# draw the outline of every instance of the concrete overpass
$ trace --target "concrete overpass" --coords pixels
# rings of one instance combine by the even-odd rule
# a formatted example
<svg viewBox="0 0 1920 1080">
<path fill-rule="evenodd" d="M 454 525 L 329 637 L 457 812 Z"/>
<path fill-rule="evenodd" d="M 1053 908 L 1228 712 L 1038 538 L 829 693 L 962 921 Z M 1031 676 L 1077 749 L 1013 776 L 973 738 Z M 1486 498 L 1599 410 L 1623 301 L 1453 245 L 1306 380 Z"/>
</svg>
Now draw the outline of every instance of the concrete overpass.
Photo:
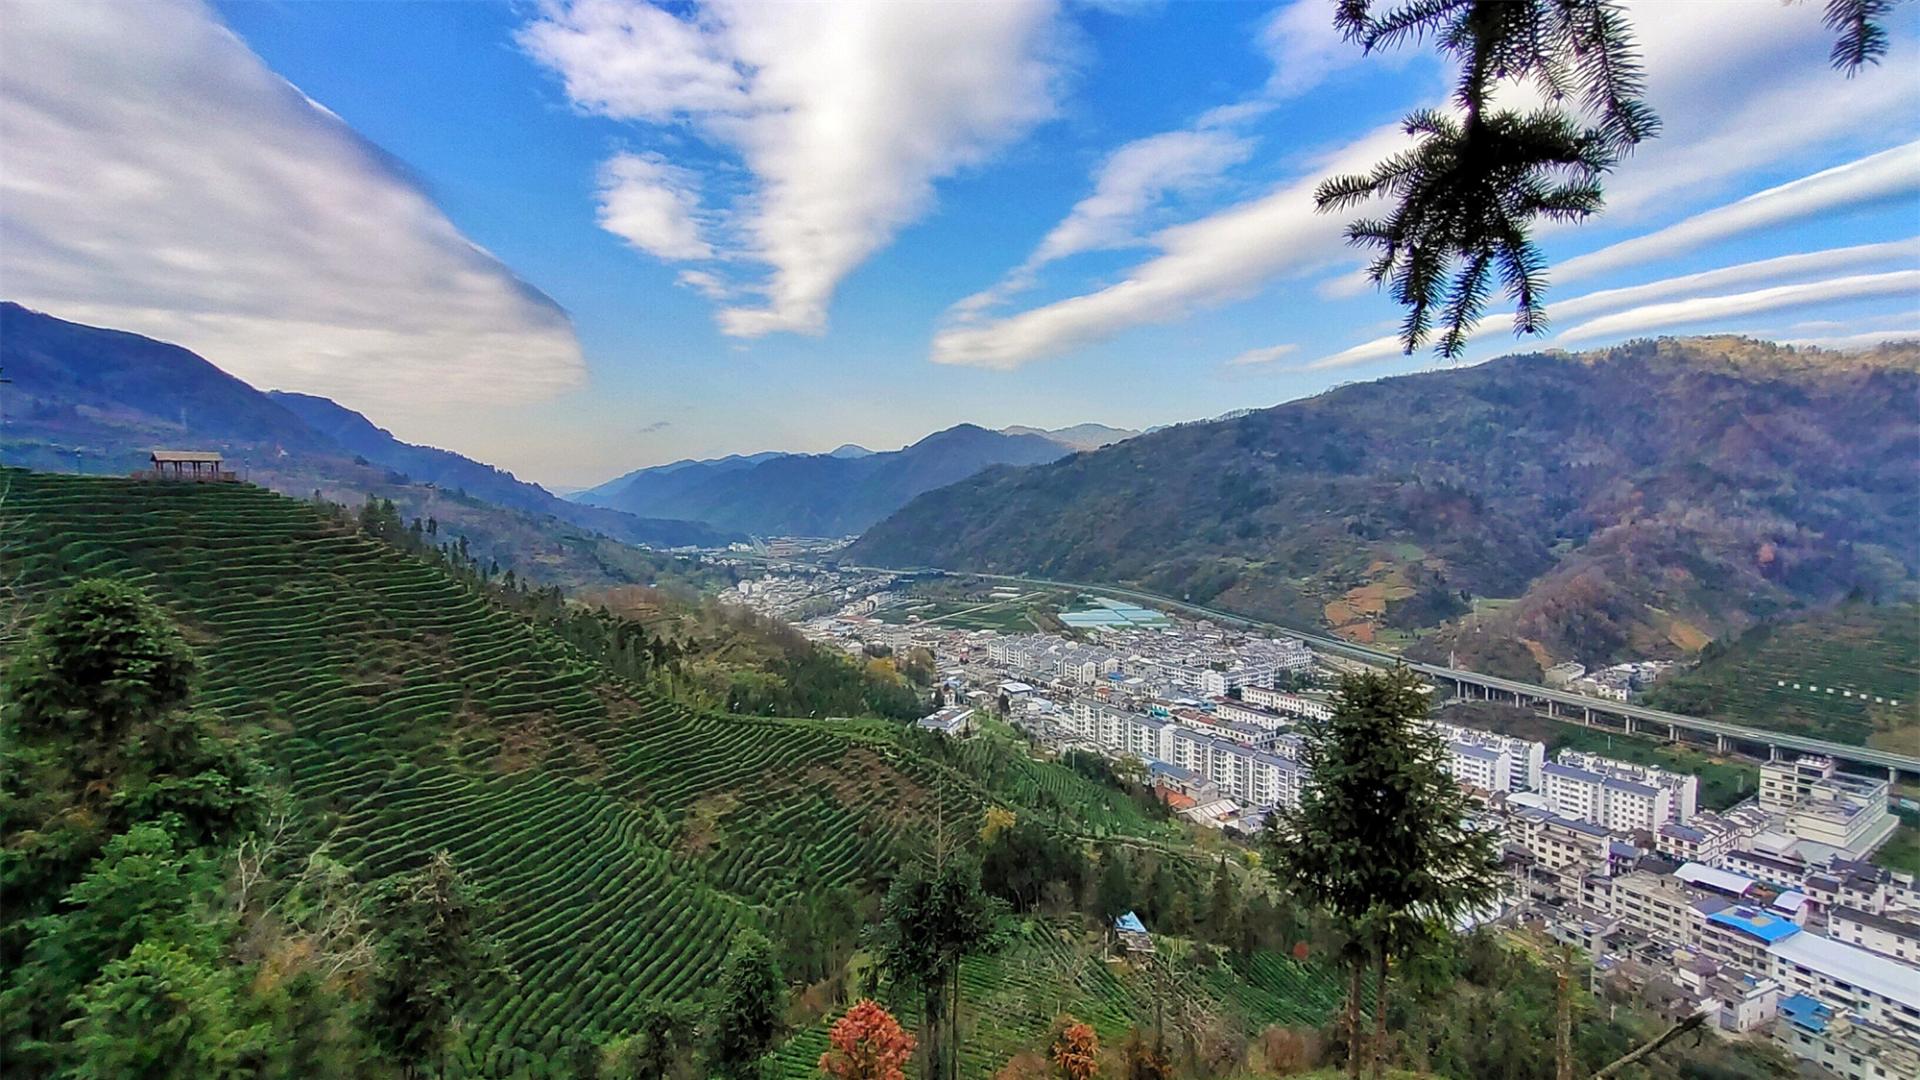
<svg viewBox="0 0 1920 1080">
<path fill-rule="evenodd" d="M 1725 752 L 1744 746 L 1765 747 L 1770 757 L 1783 750 L 1831 757 L 1839 764 L 1885 772 L 1889 779 L 1920 778 L 1920 756 L 1876 749 L 1693 717 L 1438 665 L 1408 661 L 1394 653 L 1128 587 L 1061 581 L 1034 577 L 951 571 L 940 572 L 994 580 L 1061 587 L 1136 599 L 1187 612 L 1226 624 L 1277 632 L 1303 640 L 1316 649 L 1378 665 L 1403 664 L 1437 682 L 1449 684 L 1458 695 L 1469 699 L 1510 700 L 1517 705 L 1545 708 L 1549 715 L 1574 722 L 1610 724 L 1629 734 L 1655 731 L 1674 741 L 1684 732 L 1712 741 L 1717 750 Z M 915 570 L 844 565 L 844 569 L 885 573 L 925 572 L 927 568 Z"/>
</svg>

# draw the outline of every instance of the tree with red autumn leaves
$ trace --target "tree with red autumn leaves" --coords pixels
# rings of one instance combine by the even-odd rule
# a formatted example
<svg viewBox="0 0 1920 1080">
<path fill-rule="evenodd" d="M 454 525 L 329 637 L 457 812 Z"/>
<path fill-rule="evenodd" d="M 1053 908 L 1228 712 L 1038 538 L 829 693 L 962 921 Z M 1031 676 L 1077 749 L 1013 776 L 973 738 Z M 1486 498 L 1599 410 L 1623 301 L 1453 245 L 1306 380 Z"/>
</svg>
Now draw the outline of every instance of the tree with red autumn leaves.
<svg viewBox="0 0 1920 1080">
<path fill-rule="evenodd" d="M 818 1066 L 824 1073 L 839 1080 L 904 1080 L 904 1066 L 910 1059 L 917 1042 L 887 1010 L 871 999 L 863 999 L 851 1007 L 831 1028 L 829 1038 L 833 1048 L 822 1055 Z"/>
<path fill-rule="evenodd" d="M 1064 1080 L 1091 1080 L 1098 1068 L 1099 1043 L 1097 1034 L 1091 1025 L 1066 1016 L 1056 1028 L 1051 1048 L 1052 1060 Z"/>
</svg>

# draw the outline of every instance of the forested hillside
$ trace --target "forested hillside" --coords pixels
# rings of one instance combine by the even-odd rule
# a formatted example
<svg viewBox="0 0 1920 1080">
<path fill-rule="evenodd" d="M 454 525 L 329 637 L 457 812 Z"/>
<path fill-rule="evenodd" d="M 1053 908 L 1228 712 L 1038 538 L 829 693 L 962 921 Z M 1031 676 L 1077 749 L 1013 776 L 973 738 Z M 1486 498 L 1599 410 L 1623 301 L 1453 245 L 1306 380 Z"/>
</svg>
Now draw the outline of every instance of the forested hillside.
<svg viewBox="0 0 1920 1080">
<path fill-rule="evenodd" d="M 1910 528 L 1920 504 L 1912 462 L 1920 457 L 1920 345 L 1890 345 L 1856 354 L 1791 349 L 1732 337 L 1647 341 L 1587 354 L 1542 353 L 1350 386 L 1232 419 L 1174 427 L 1041 467 L 993 472 L 923 496 L 869 531 L 848 553 L 854 562 L 1040 574 L 1068 580 L 1126 583 L 1302 625 L 1324 624 L 1351 638 L 1407 647 L 1410 652 L 1528 678 L 1561 659 L 1596 664 L 1631 656 L 1680 657 L 1765 618 L 1858 593 L 1885 600 L 1912 596 L 1920 555 Z"/>
</svg>

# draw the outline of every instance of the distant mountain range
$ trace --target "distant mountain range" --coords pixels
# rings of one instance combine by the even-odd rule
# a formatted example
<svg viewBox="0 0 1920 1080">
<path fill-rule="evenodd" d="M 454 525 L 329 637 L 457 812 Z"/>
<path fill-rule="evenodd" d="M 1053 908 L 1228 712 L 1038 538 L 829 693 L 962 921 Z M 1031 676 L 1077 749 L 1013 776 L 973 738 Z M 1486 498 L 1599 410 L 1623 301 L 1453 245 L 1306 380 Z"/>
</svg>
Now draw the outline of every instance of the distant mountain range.
<svg viewBox="0 0 1920 1080">
<path fill-rule="evenodd" d="M 1561 659 L 1596 664 L 1634 656 L 1683 656 L 1761 619 L 1855 595 L 1889 599 L 1914 596 L 1920 557 L 1912 522 L 1920 518 L 1920 345 L 1893 345 L 1851 355 L 1722 338 L 1649 340 L 1590 354 L 1541 353 L 1367 383 L 1227 419 L 1179 425 L 1035 468 L 993 471 L 923 495 L 868 531 L 847 554 L 869 564 L 1031 573 L 1071 580 L 1124 583 L 1388 644 L 1497 673 L 1531 677 Z"/>
<path fill-rule="evenodd" d="M 0 367 L 10 381 L 0 402 L 6 418 L 0 461 L 44 469 L 124 474 L 142 468 L 154 447 L 221 450 L 235 469 L 262 485 L 302 496 L 318 490 L 333 500 L 357 503 L 369 495 L 393 499 L 407 516 L 430 516 L 465 529 L 472 545 L 531 566 L 545 566 L 558 579 L 609 583 L 647 577 L 647 560 L 608 550 L 593 534 L 623 543 L 663 547 L 723 544 L 738 535 L 693 521 L 648 518 L 568 501 L 501 470 L 448 451 L 403 442 L 355 411 L 320 396 L 260 391 L 184 348 L 137 335 L 64 321 L 9 303 L 0 303 Z"/>
<path fill-rule="evenodd" d="M 1073 448 L 1044 434 L 1008 434 L 964 423 L 933 434 L 899 451 L 850 453 L 846 447 L 831 454 L 761 453 L 701 461 L 680 461 L 632 472 L 574 497 L 577 501 L 639 515 L 691 519 L 722 529 L 765 535 L 841 536 L 859 533 L 923 492 L 958 481 L 995 466 L 1042 464 L 1074 452 Z"/>
<path fill-rule="evenodd" d="M 722 528 L 764 535 L 849 535 L 867 528 L 920 493 L 963 479 L 994 466 L 1038 464 L 1130 437 L 1136 433 L 1092 423 L 1052 430 L 1016 427 L 993 431 L 967 423 L 935 433 L 901 450 L 876 453 L 849 443 L 828 454 L 757 453 L 704 460 L 684 460 L 634 471 L 570 497 L 582 503 L 653 517 L 687 518 Z"/>
</svg>

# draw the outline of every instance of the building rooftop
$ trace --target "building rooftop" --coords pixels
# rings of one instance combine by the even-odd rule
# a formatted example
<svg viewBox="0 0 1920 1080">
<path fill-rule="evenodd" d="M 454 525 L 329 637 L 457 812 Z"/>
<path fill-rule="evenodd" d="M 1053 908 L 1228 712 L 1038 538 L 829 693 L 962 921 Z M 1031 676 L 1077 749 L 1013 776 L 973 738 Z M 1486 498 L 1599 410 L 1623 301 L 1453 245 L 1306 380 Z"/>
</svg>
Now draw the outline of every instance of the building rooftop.
<svg viewBox="0 0 1920 1080">
<path fill-rule="evenodd" d="M 1758 886 L 1758 882 L 1748 877 L 1695 862 L 1688 862 L 1679 867 L 1675 875 L 1688 884 L 1733 896 L 1745 896 L 1749 891 Z"/>
<path fill-rule="evenodd" d="M 1587 770 L 1556 763 L 1547 763 L 1542 766 L 1542 774 L 1591 783 L 1599 783 L 1604 779 L 1601 775 Z"/>
<path fill-rule="evenodd" d="M 1769 953 L 1782 960 L 1850 984 L 1912 1009 L 1920 1009 L 1920 978 L 1916 978 L 1914 969 L 1869 951 L 1810 932 L 1791 935 L 1767 946 Z"/>
<path fill-rule="evenodd" d="M 1706 917 L 1709 922 L 1735 929 L 1770 945 L 1781 942 L 1801 932 L 1799 927 L 1790 921 L 1767 914 L 1759 909 L 1748 907 L 1740 907 L 1714 912 Z"/>
<path fill-rule="evenodd" d="M 150 458 L 153 462 L 162 463 L 180 462 L 185 463 L 220 463 L 223 459 L 221 452 L 207 451 L 187 451 L 156 449 L 151 452 Z"/>
<path fill-rule="evenodd" d="M 1817 1000 L 1805 994 L 1795 994 L 1780 1000 L 1777 1007 L 1779 1014 L 1793 1024 L 1815 1033 L 1823 1033 L 1833 1012 Z"/>
</svg>

